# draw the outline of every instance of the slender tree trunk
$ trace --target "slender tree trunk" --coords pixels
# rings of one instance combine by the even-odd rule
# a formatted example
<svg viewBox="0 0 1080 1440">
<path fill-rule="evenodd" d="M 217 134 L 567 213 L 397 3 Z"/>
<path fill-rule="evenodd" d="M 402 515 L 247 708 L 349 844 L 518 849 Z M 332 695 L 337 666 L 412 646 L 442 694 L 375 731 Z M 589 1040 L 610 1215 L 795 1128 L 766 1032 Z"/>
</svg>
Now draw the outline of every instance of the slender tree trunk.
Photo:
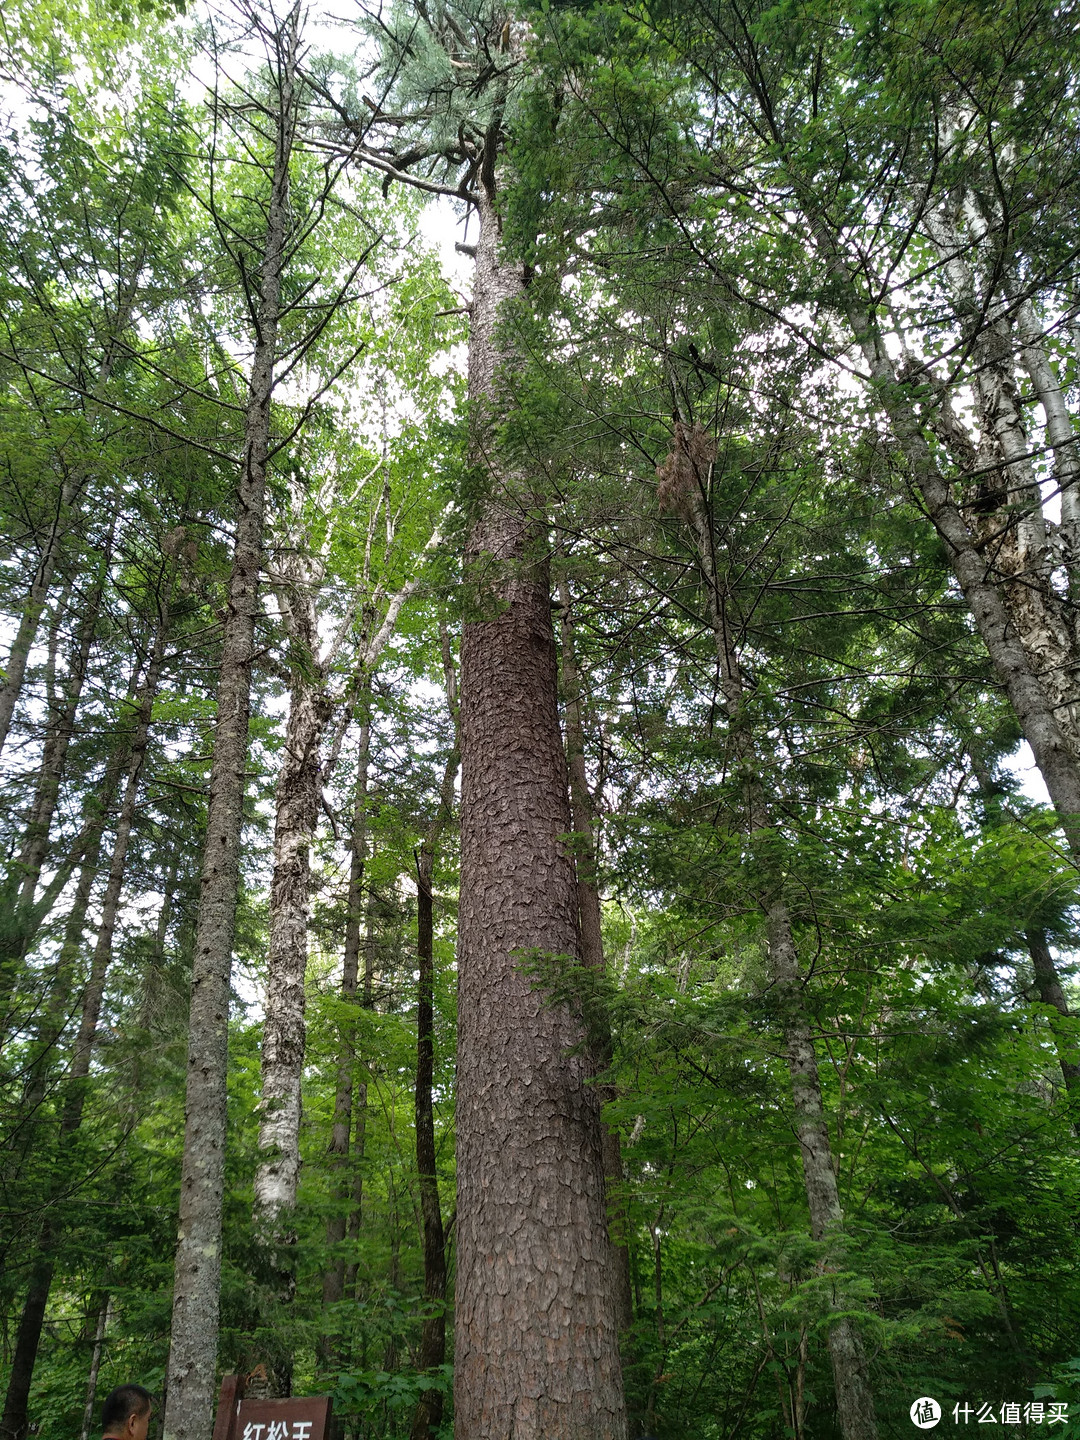
<svg viewBox="0 0 1080 1440">
<path fill-rule="evenodd" d="M 355 1063 L 355 1027 L 347 1010 L 342 1021 L 332 1133 L 329 1150 L 333 1175 L 331 1187 L 336 1207 L 327 1220 L 326 1240 L 331 1259 L 323 1280 L 323 1308 L 337 1305 L 345 1296 L 345 1261 L 341 1248 L 346 1235 L 348 1205 L 352 1196 L 348 1164 L 352 1126 Z M 356 1004 L 364 898 L 363 886 L 367 839 L 366 834 L 368 769 L 370 745 L 370 692 L 362 692 L 363 703 L 353 815 L 350 837 L 350 867 L 342 979 L 342 1002 L 348 1008 Z M 330 1347 L 326 1357 L 329 1363 L 337 1353 Z"/>
<path fill-rule="evenodd" d="M 768 910 L 768 934 L 770 969 L 781 1011 L 786 1058 L 791 1084 L 813 1239 L 821 1241 L 837 1238 L 843 1231 L 843 1218 L 821 1092 L 817 1061 L 803 994 L 803 986 L 787 906 L 777 898 Z M 852 1321 L 845 1316 L 831 1322 L 827 1339 L 834 1379 L 840 1428 L 845 1440 L 876 1440 L 877 1430 L 873 1398 L 866 1373 L 866 1361 L 861 1338 Z M 844 1297 L 837 1294 L 836 1303 L 843 1309 Z"/>
<path fill-rule="evenodd" d="M 1071 1014 L 1044 931 L 1032 926 L 1025 934 L 1033 966 L 1036 985 L 1041 1002 L 1052 1008 L 1066 1021 L 1071 1020 Z M 1075 1037 L 1070 1034 L 1067 1027 L 1052 1023 L 1063 1081 L 1071 1097 L 1080 1096 L 1080 1064 L 1076 1059 L 1078 1047 Z"/>
<path fill-rule="evenodd" d="M 417 1027 L 417 1066 L 415 1088 L 415 1133 L 423 1235 L 424 1295 L 428 1311 L 423 1322 L 417 1368 L 425 1373 L 442 1364 L 445 1358 L 445 1323 L 446 1273 L 445 1242 L 438 1182 L 432 1089 L 434 1065 L 433 987 L 434 983 L 434 927 L 432 882 L 433 856 L 430 846 L 424 846 L 417 859 L 417 950 L 419 969 Z M 423 1392 L 412 1423 L 411 1440 L 427 1440 L 442 1419 L 443 1399 L 441 1390 L 434 1389 Z"/>
<path fill-rule="evenodd" d="M 355 1088 L 355 1117 L 351 1167 L 353 1176 L 350 1199 L 351 1205 L 347 1225 L 347 1236 L 354 1258 L 345 1266 L 344 1289 L 347 1298 L 358 1299 L 359 1265 L 356 1257 L 363 1219 L 364 1189 L 364 1165 L 366 1154 L 368 1085 L 363 1079 Z M 374 892 L 369 888 L 366 901 L 366 914 L 364 944 L 364 964 L 361 1003 L 364 1010 L 372 1010 L 374 1003 L 374 969 L 375 961 Z"/>
<path fill-rule="evenodd" d="M 235 537 L 217 695 L 217 716 L 192 980 L 184 1146 L 164 1440 L 205 1440 L 212 1417 L 219 1322 L 230 972 L 239 882 L 239 859 L 248 739 L 251 674 L 263 538 L 274 363 L 281 306 L 281 283 L 288 223 L 289 167 L 296 118 L 294 96 L 299 18 L 293 9 L 282 26 L 274 159 L 258 295 L 256 339 L 246 412 L 244 452 L 238 481 Z"/>
<path fill-rule="evenodd" d="M 83 992 L 81 1016 L 65 1084 L 66 1093 L 61 1111 L 60 1138 L 61 1151 L 81 1124 L 92 1055 L 96 1040 L 123 884 L 126 860 L 165 640 L 165 622 L 160 623 L 139 702 L 134 731 L 129 747 L 126 785 L 117 822 L 107 882 L 102 902 L 102 915 L 89 973 Z M 32 1278 L 22 1314 L 0 1430 L 0 1438 L 21 1437 L 25 1430 L 28 1401 L 54 1269 L 53 1250 L 60 1237 L 46 1217 L 38 1243 L 39 1262 Z"/>
<path fill-rule="evenodd" d="M 19 856 L 20 890 L 19 909 L 31 908 L 48 846 L 48 838 L 65 768 L 67 754 L 75 729 L 76 718 L 97 626 L 106 577 L 110 568 L 115 526 L 115 514 L 99 563 L 98 576 L 91 593 L 87 598 L 70 659 L 59 712 L 46 737 L 31 814 Z"/>
<path fill-rule="evenodd" d="M 462 643 L 462 861 L 459 935 L 458 1168 L 455 1381 L 455 1423 L 462 1434 L 493 1440 L 623 1440 L 626 1430 L 605 1206 L 598 1102 L 581 1047 L 581 1026 L 565 1007 L 549 1005 L 525 972 L 529 953 L 579 956 L 576 889 L 571 858 L 560 839 L 572 828 L 557 700 L 557 671 L 543 528 L 529 513 L 536 506 L 523 479 L 505 470 L 491 447 L 499 405 L 498 372 L 506 361 L 496 337 L 501 308 L 524 289 L 521 268 L 501 258 L 494 195 L 482 193 L 469 360 L 469 394 L 475 420 L 472 455 L 487 471 L 487 490 L 470 519 L 466 569 L 475 592 Z"/>
<path fill-rule="evenodd" d="M 575 860 L 583 964 L 602 973 L 606 967 L 603 943 L 601 906 L 597 878 L 597 855 L 595 831 L 595 811 L 585 765 L 584 727 L 581 710 L 581 688 L 574 647 L 571 596 L 565 578 L 557 584 L 561 610 L 561 677 L 565 708 L 566 746 L 570 784 L 571 816 L 578 847 Z M 620 1131 L 602 1122 L 602 1151 L 610 1229 L 612 1237 L 613 1286 L 619 1330 L 626 1330 L 633 1324 L 633 1299 L 630 1270 L 628 1216 L 625 1201 L 618 1198 L 624 1178 Z M 599 1038 L 596 1059 L 598 1069 L 606 1069 L 612 1062 L 612 1045 L 610 1032 Z M 613 1086 L 597 1086 L 601 1106 L 615 1098 Z"/>
<path fill-rule="evenodd" d="M 107 978 L 112 959 L 115 932 L 124 882 L 127 856 L 147 749 L 153 706 L 157 693 L 166 637 L 167 615 L 159 623 L 138 705 L 128 756 L 127 776 L 116 827 L 108 875 L 102 901 L 102 913 L 89 973 L 83 994 L 82 1013 L 68 1074 L 69 1092 L 64 1106 L 61 1129 L 64 1134 L 71 1134 L 80 1126 L 92 1053 L 97 1038 L 101 1007 Z"/>
<path fill-rule="evenodd" d="M 111 1297 L 106 1294 L 102 1298 L 97 1311 L 96 1323 L 80 1440 L 90 1440 L 93 1430 L 93 1419 L 98 1380 L 110 1307 Z"/>
<path fill-rule="evenodd" d="M 949 551 L 954 572 L 999 679 L 1010 700 L 1019 725 L 1032 750 L 1073 854 L 1080 857 L 1080 767 L 1017 631 L 999 589 L 991 579 L 987 562 L 979 553 L 946 481 L 935 463 L 917 417 L 871 316 L 860 307 L 851 290 L 847 316 L 871 373 L 873 385 L 909 467 L 911 479 L 920 494 L 930 518 Z"/>
<path fill-rule="evenodd" d="M 438 810 L 417 856 L 417 942 L 418 968 L 417 1059 L 415 1090 L 415 1135 L 421 1206 L 425 1299 L 430 1309 L 423 1322 L 418 1363 L 420 1371 L 431 1371 L 444 1363 L 446 1348 L 445 1308 L 447 1285 L 446 1244 L 438 1182 L 433 1097 L 434 1065 L 434 864 L 438 846 L 452 819 L 455 783 L 460 763 L 459 720 L 456 696 L 456 678 L 448 632 L 444 624 L 440 629 L 447 703 L 455 729 L 453 746 L 443 771 Z M 434 1389 L 422 1392 L 412 1425 L 411 1440 L 427 1440 L 443 1419 L 443 1393 Z"/>
<path fill-rule="evenodd" d="M 788 906 L 776 886 L 758 896 L 766 915 L 770 976 L 780 1004 L 782 1030 L 813 1239 L 836 1243 L 843 1236 L 843 1218 L 823 1104 L 818 1066 Z M 752 836 L 770 826 L 770 817 L 761 785 L 755 743 L 746 712 L 742 673 L 733 636 L 728 594 L 719 569 L 708 492 L 714 448 L 702 431 L 678 424 L 673 451 L 662 470 L 689 523 L 713 632 L 722 695 L 735 754 L 746 777 L 746 830 Z M 830 1321 L 827 1337 L 840 1427 L 844 1440 L 876 1440 L 877 1430 L 874 1400 L 866 1371 L 866 1360 L 859 1331 L 846 1315 Z M 833 1297 L 837 1310 L 846 1308 L 843 1295 Z"/>
</svg>

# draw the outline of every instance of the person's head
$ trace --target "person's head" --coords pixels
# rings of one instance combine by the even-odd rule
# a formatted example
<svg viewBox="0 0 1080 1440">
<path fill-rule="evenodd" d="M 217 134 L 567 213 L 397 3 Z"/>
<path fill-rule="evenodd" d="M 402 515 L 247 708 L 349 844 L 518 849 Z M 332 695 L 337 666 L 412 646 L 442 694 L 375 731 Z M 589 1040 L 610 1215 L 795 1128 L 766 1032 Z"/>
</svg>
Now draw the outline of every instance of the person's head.
<svg viewBox="0 0 1080 1440">
<path fill-rule="evenodd" d="M 105 1399 L 102 1412 L 102 1431 L 107 1440 L 146 1440 L 152 1408 L 152 1397 L 147 1390 L 137 1384 L 127 1384 L 115 1388 Z"/>
</svg>

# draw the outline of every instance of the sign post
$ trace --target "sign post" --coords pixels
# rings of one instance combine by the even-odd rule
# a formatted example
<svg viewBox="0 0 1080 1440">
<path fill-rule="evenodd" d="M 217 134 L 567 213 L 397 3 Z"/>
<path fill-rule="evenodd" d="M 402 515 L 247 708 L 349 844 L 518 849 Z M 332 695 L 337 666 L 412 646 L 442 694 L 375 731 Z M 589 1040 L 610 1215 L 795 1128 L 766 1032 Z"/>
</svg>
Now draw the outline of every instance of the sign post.
<svg viewBox="0 0 1080 1440">
<path fill-rule="evenodd" d="M 222 1380 L 213 1436 L 213 1440 L 329 1440 L 332 1399 L 327 1396 L 278 1399 L 243 1399 L 244 1378 L 228 1374 Z"/>
</svg>

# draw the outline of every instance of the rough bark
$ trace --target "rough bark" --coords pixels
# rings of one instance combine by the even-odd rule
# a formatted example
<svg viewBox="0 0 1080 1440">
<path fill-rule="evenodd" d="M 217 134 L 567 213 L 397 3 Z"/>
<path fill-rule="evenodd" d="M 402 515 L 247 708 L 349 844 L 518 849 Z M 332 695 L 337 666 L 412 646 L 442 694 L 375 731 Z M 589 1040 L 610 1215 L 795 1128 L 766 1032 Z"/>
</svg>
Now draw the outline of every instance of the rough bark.
<svg viewBox="0 0 1080 1440">
<path fill-rule="evenodd" d="M 271 407 L 288 215 L 289 169 L 295 123 L 294 91 L 298 40 L 298 13 L 293 10 L 281 28 L 274 156 L 258 291 L 256 334 L 246 409 L 244 447 L 237 487 L 235 534 L 217 692 L 217 714 L 192 976 L 184 1143 L 164 1440 L 204 1440 L 212 1417 L 219 1321 L 229 990 L 239 879 L 239 862 L 249 722 L 251 673 L 263 539 Z"/>
<path fill-rule="evenodd" d="M 1044 931 L 1032 926 L 1025 934 L 1032 962 L 1037 990 L 1042 1003 L 1053 1008 L 1062 1019 L 1069 1021 L 1072 1017 Z M 1052 1022 L 1062 1076 L 1066 1088 L 1072 1098 L 1080 1097 L 1080 1063 L 1077 1058 L 1078 1050 L 1077 1040 L 1066 1027 Z"/>
<path fill-rule="evenodd" d="M 923 220 L 940 255 L 959 316 L 977 316 L 975 331 L 969 338 L 974 371 L 972 385 L 982 438 L 977 454 L 978 483 L 969 489 L 969 524 L 974 540 L 1000 586 L 1008 609 L 1033 669 L 1075 754 L 1080 753 L 1080 713 L 1077 706 L 1077 655 L 1074 627 L 1053 581 L 1056 560 L 1030 455 L 1031 444 L 1016 382 L 1014 357 L 1018 346 L 998 304 L 993 304 L 993 280 L 980 274 L 978 236 L 961 235 L 955 206 L 944 205 L 928 211 Z"/>
<path fill-rule="evenodd" d="M 455 1422 L 461 1434 L 493 1440 L 622 1440 L 626 1433 L 604 1197 L 599 1108 L 581 1046 L 582 1028 L 565 1007 L 549 1005 L 525 972 L 529 953 L 579 956 L 573 863 L 560 840 L 572 828 L 557 704 L 557 674 L 544 537 L 523 478 L 506 471 L 492 449 L 488 417 L 498 413 L 497 374 L 504 361 L 496 335 L 501 307 L 524 289 L 521 268 L 500 257 L 494 194 L 482 192 L 469 356 L 469 395 L 474 417 L 473 453 L 485 490 L 471 517 L 466 556 L 475 609 L 464 625 L 462 656 L 461 896 L 459 930 L 458 1179 L 455 1329 Z"/>
<path fill-rule="evenodd" d="M 310 903 L 310 847 L 321 809 L 320 740 L 332 709 L 319 684 L 303 667 L 293 672 L 283 757 L 277 783 L 273 873 L 271 881 L 268 980 L 262 1051 L 261 1114 L 258 1142 L 260 1157 L 254 1184 L 255 1227 L 273 1244 L 288 1243 L 289 1214 L 295 1209 L 300 1163 L 301 1082 L 305 1049 L 305 980 L 308 956 L 308 926 Z M 314 604 L 310 605 L 307 658 L 312 658 L 314 634 Z"/>
<path fill-rule="evenodd" d="M 1032 750 L 1072 852 L 1080 857 L 1080 767 L 1048 696 L 1020 638 L 1001 594 L 991 577 L 987 561 L 980 555 L 948 484 L 935 463 L 915 411 L 870 314 L 857 303 L 850 290 L 847 317 L 865 358 L 878 399 L 884 409 L 931 521 L 950 553 L 953 570 L 999 679 L 1008 696 L 1020 727 Z"/>
<path fill-rule="evenodd" d="M 580 681 L 574 646 L 571 598 L 567 582 L 561 577 L 558 586 L 561 621 L 561 679 L 564 701 L 567 758 L 570 784 L 571 816 L 576 841 L 575 864 L 583 964 L 601 973 L 605 970 L 601 907 L 597 875 L 595 808 L 587 777 Z M 633 1301 L 628 1240 L 628 1219 L 625 1202 L 618 1198 L 624 1179 L 620 1132 L 602 1121 L 602 1156 L 612 1245 L 613 1287 L 619 1330 L 626 1330 L 633 1324 Z M 612 1046 L 610 1032 L 597 1038 L 595 1058 L 598 1070 L 606 1069 L 612 1061 Z M 615 1098 L 613 1086 L 597 1086 L 601 1106 Z"/>
</svg>

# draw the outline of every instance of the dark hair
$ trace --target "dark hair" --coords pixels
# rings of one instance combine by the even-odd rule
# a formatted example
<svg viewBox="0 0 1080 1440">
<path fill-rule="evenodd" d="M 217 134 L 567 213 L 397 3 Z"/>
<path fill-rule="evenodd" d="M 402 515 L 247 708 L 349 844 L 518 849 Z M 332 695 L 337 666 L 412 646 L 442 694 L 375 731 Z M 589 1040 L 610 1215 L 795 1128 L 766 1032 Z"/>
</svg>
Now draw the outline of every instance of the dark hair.
<svg viewBox="0 0 1080 1440">
<path fill-rule="evenodd" d="M 140 1416 L 150 1409 L 152 1398 L 150 1392 L 136 1384 L 125 1384 L 114 1389 L 105 1399 L 102 1411 L 102 1430 L 106 1432 L 124 1426 L 131 1416 Z"/>
</svg>

